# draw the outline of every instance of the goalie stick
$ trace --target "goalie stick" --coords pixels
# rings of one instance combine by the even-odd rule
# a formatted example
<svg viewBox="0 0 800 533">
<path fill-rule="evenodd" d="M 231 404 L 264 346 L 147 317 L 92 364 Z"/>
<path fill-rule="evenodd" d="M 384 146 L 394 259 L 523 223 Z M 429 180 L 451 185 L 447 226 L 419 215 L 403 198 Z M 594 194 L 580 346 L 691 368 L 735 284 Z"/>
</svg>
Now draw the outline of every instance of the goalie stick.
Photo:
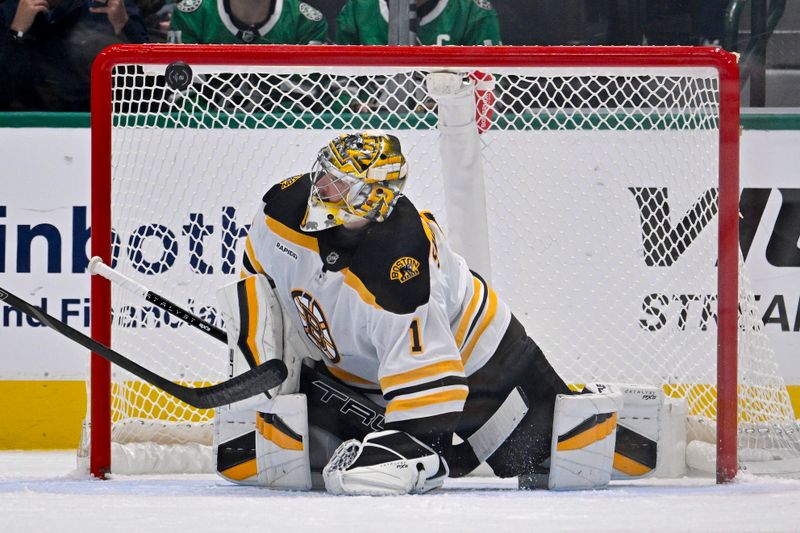
<svg viewBox="0 0 800 533">
<path fill-rule="evenodd" d="M 493 453 L 510 435 L 528 411 L 528 401 L 521 389 L 517 386 L 509 395 L 498 409 L 476 432 L 463 442 L 452 446 L 447 458 L 448 462 L 452 464 L 450 473 L 451 477 L 461 477 L 475 469 Z M 100 257 L 93 257 L 89 264 L 89 271 L 123 287 L 132 292 L 145 298 L 167 312 L 220 341 L 227 344 L 227 333 L 205 321 L 134 280 L 106 265 Z M 347 391 L 338 390 L 338 397 L 344 397 L 354 400 L 376 416 L 383 409 L 366 398 L 346 387 Z M 328 379 L 313 369 L 316 379 L 324 381 Z M 353 423 L 357 425 L 365 422 L 357 415 Z M 369 424 L 365 423 L 365 430 L 371 430 Z M 310 371 L 304 366 L 303 372 Z"/>
<path fill-rule="evenodd" d="M 0 287 L 0 300 L 17 309 L 31 316 L 75 342 L 96 353 L 105 359 L 196 408 L 205 409 L 217 407 L 237 402 L 259 394 L 277 386 L 287 377 L 286 365 L 280 360 L 271 360 L 246 372 L 221 383 L 205 387 L 192 388 L 175 383 L 145 368 L 101 343 L 95 340 Z"/>
<path fill-rule="evenodd" d="M 153 292 L 143 285 L 120 273 L 104 263 L 101 257 L 95 256 L 89 262 L 88 269 L 91 274 L 97 274 L 110 281 L 116 283 L 190 325 L 210 335 L 223 343 L 227 343 L 227 335 L 223 330 L 187 311 L 165 298 Z"/>
</svg>

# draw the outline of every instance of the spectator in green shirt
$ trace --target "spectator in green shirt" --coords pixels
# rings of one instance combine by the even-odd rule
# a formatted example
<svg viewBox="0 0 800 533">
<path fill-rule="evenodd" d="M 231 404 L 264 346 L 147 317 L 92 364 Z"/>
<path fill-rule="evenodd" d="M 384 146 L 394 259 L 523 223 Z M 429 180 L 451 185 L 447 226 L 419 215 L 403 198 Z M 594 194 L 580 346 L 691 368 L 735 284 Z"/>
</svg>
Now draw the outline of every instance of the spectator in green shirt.
<svg viewBox="0 0 800 533">
<path fill-rule="evenodd" d="M 169 41 L 178 43 L 221 44 L 321 44 L 326 40 L 328 28 L 327 22 L 321 12 L 308 4 L 297 0 L 181 0 L 177 5 L 172 15 Z"/>
<path fill-rule="evenodd" d="M 417 0 L 417 12 L 419 23 L 417 31 L 418 45 L 501 45 L 498 15 L 489 0 Z M 388 20 L 389 8 L 386 0 L 348 0 L 341 10 L 337 19 L 336 44 L 369 45 L 386 45 L 388 38 Z"/>
</svg>

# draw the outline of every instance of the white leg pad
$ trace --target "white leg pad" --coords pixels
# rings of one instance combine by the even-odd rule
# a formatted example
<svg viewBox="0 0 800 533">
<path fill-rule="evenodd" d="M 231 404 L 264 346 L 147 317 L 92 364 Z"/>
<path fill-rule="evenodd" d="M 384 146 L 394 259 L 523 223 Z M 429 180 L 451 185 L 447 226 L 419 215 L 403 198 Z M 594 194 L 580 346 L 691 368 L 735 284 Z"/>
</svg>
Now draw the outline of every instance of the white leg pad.
<svg viewBox="0 0 800 533">
<path fill-rule="evenodd" d="M 624 405 L 619 414 L 616 450 L 612 479 L 634 479 L 652 476 L 661 463 L 663 456 L 663 438 L 665 419 L 665 395 L 661 387 L 625 384 L 595 384 L 586 385 L 587 389 L 601 394 L 618 393 L 622 395 Z"/>
<path fill-rule="evenodd" d="M 217 473 L 222 477 L 237 484 L 254 485 L 277 489 L 300 490 L 310 490 L 312 486 L 308 444 L 309 438 L 306 395 L 302 394 L 280 395 L 242 409 L 233 409 L 229 406 L 218 409 L 215 418 L 215 429 L 214 452 Z"/>
<path fill-rule="evenodd" d="M 618 393 L 602 394 L 558 395 L 555 403 L 548 488 L 552 490 L 570 490 L 595 489 L 607 486 L 610 481 L 616 437 L 616 428 L 618 412 L 622 407 L 622 395 Z"/>
</svg>

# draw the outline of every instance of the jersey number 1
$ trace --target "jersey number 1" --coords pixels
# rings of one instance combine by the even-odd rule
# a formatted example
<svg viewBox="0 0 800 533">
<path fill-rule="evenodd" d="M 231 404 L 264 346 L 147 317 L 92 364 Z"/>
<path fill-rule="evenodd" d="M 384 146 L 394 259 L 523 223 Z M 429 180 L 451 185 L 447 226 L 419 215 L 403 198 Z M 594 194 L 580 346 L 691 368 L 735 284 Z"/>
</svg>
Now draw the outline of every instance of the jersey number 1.
<svg viewBox="0 0 800 533">
<path fill-rule="evenodd" d="M 420 328 L 419 323 L 419 319 L 415 318 L 412 322 L 410 327 L 411 347 L 411 354 L 417 354 L 422 353 L 424 350 L 422 343 Z"/>
</svg>

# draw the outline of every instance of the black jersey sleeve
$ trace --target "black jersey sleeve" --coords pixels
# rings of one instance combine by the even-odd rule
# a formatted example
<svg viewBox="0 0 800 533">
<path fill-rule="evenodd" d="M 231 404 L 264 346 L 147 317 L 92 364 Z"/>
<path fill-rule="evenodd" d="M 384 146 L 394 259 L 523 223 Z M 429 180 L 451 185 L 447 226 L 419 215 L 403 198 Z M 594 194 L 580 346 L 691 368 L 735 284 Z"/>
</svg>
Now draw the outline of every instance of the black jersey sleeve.
<svg viewBox="0 0 800 533">
<path fill-rule="evenodd" d="M 310 174 L 303 174 L 288 178 L 272 186 L 262 198 L 264 214 L 291 228 L 299 231 L 306 209 L 311 186 Z"/>
<path fill-rule="evenodd" d="M 408 314 L 428 302 L 430 295 L 430 272 L 428 259 L 430 252 L 430 242 L 425 234 L 419 214 L 411 202 L 404 197 L 398 202 L 392 214 L 386 221 L 370 225 L 367 235 L 353 258 L 351 270 L 375 296 L 377 302 L 383 309 L 398 314 Z"/>
</svg>

